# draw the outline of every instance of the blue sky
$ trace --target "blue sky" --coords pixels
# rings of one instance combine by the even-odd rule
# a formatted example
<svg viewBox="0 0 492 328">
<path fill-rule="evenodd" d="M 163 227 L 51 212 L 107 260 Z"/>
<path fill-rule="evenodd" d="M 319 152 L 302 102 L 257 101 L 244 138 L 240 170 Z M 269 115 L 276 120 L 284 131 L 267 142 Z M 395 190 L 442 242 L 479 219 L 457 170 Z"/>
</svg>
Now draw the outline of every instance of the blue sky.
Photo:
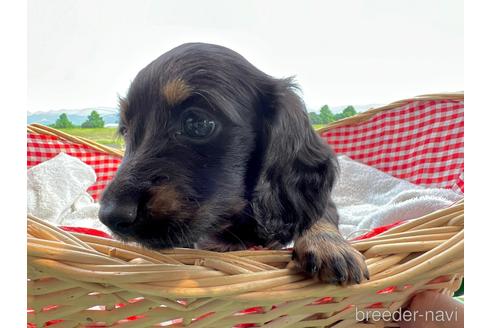
<svg viewBox="0 0 492 328">
<path fill-rule="evenodd" d="M 182 43 L 196 41 L 217 43 L 234 49 L 268 74 L 278 77 L 296 75 L 308 108 L 317 109 L 326 103 L 331 106 L 384 103 L 420 94 L 463 90 L 463 2 L 454 0 L 425 0 L 271 1 L 251 0 L 247 1 L 87 0 L 28 0 L 28 111 L 68 109 L 102 106 L 116 107 L 116 94 L 125 94 L 130 81 L 140 69 L 162 53 Z"/>
</svg>

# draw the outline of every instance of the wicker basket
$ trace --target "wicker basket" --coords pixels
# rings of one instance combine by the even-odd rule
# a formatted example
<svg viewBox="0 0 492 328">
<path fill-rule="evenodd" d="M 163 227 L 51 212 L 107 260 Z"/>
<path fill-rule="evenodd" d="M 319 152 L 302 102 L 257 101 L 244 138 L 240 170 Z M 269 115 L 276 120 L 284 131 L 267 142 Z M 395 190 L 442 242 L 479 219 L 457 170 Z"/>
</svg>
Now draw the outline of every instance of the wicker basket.
<svg viewBox="0 0 492 328">
<path fill-rule="evenodd" d="M 460 202 L 450 207 L 402 224 L 368 239 L 352 241 L 353 246 L 366 256 L 371 279 L 359 285 L 342 287 L 319 283 L 299 273 L 286 268 L 291 258 L 289 250 L 278 251 L 262 250 L 220 253 L 191 249 L 175 249 L 158 252 L 106 238 L 64 231 L 36 217 L 28 216 L 28 321 L 33 326 L 51 325 L 56 328 L 87 327 L 271 327 L 398 327 L 398 323 L 377 321 L 370 318 L 371 312 L 388 310 L 393 312 L 404 306 L 415 293 L 424 290 L 434 290 L 451 295 L 460 286 L 464 268 L 464 203 Z M 382 119 L 394 117 L 395 112 L 416 114 L 416 107 L 426 113 L 428 104 L 439 110 L 447 104 L 459 109 L 463 107 L 463 93 L 424 96 L 399 102 L 337 122 L 320 131 L 322 136 L 329 139 L 332 131 L 339 135 L 347 133 L 346 129 L 362 129 L 368 138 L 365 124 L 377 124 Z M 119 151 L 39 125 L 32 125 L 27 128 L 30 135 L 41 135 L 113 157 L 122 156 Z M 428 180 L 429 174 L 424 171 L 423 178 L 412 175 L 411 181 L 450 187 L 462 186 L 462 173 L 452 179 L 459 181 Z M 369 315 L 368 320 L 362 321 L 356 315 L 357 310 Z M 395 176 L 409 174 L 406 167 Z M 381 160 L 379 164 L 385 170 L 385 161 Z M 387 166 L 386 172 L 396 168 Z"/>
</svg>

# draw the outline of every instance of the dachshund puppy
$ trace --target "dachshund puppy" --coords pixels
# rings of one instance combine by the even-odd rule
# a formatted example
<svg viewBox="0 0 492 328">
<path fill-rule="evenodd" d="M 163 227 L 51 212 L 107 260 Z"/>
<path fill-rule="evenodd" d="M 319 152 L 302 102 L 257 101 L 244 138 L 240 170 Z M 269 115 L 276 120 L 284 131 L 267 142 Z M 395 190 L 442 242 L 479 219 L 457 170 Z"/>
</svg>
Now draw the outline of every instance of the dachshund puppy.
<svg viewBox="0 0 492 328">
<path fill-rule="evenodd" d="M 338 215 L 330 195 L 337 173 L 336 157 L 311 127 L 305 108 L 291 79 L 276 79 L 259 70 L 234 51 L 218 45 L 192 43 L 179 46 L 162 55 L 140 71 L 131 84 L 127 96 L 120 101 L 120 119 L 119 130 L 126 143 L 125 155 L 117 173 L 102 195 L 99 219 L 112 230 L 116 237 L 126 241 L 135 241 L 149 248 L 192 247 L 218 251 L 242 250 L 254 246 L 278 249 L 294 241 L 293 261 L 305 272 L 325 282 L 341 284 L 359 283 L 369 275 L 362 255 L 348 244 L 338 232 Z"/>
</svg>

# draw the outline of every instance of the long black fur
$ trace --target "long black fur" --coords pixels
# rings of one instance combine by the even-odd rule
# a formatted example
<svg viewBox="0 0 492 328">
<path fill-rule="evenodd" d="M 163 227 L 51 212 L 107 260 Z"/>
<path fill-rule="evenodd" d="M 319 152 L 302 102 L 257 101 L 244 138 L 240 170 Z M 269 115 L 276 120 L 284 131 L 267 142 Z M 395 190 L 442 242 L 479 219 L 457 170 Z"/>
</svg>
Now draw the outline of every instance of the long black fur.
<svg viewBox="0 0 492 328">
<path fill-rule="evenodd" d="M 338 227 L 338 215 L 330 195 L 337 173 L 336 157 L 311 127 L 305 107 L 291 78 L 277 79 L 262 72 L 237 53 L 222 46 L 192 42 L 175 48 L 159 57 L 138 73 L 122 103 L 120 128 L 125 137 L 126 147 L 125 156 L 116 176 L 106 189 L 101 200 L 101 219 L 122 239 L 135 241 L 152 248 L 185 247 L 197 246 L 221 251 L 243 249 L 253 246 L 279 248 L 296 239 L 320 219 Z M 181 135 L 180 114 L 189 107 L 196 107 L 211 114 L 219 124 L 217 134 L 205 143 L 190 141 Z M 166 84 L 177 80 L 184 81 L 189 88 L 189 95 L 179 104 L 170 104 L 162 95 L 161 90 Z M 137 212 L 134 222 L 121 222 L 106 218 L 115 209 Z M 152 200 L 159 197 L 159 191 L 163 195 L 160 201 Z"/>
</svg>

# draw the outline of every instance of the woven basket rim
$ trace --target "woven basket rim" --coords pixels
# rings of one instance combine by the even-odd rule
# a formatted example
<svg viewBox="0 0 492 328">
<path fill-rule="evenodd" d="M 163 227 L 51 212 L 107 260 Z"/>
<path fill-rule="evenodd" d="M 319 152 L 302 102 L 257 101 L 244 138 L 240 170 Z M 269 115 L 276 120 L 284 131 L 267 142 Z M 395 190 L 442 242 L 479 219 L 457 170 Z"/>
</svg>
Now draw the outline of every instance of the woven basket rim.
<svg viewBox="0 0 492 328">
<path fill-rule="evenodd" d="M 101 152 L 119 157 L 123 157 L 124 151 L 104 145 L 83 137 L 77 136 L 72 135 L 51 127 L 38 123 L 32 123 L 27 125 L 27 132 L 37 134 L 52 136 L 68 141 L 84 145 Z"/>
<path fill-rule="evenodd" d="M 375 292 L 387 286 L 400 285 L 414 281 L 462 270 L 463 222 L 464 201 L 460 201 L 451 207 L 433 212 L 420 218 L 406 222 L 372 238 L 350 242 L 354 247 L 365 254 L 370 270 L 388 260 L 380 258 L 386 254 L 403 254 L 422 251 L 428 254 L 411 265 L 403 266 L 396 270 L 389 269 L 372 275 L 371 279 L 360 284 L 343 287 L 325 284 L 309 284 L 301 290 L 288 288 L 302 279 L 297 272 L 289 269 L 279 269 L 265 263 L 262 258 L 288 263 L 290 259 L 290 250 L 249 250 L 223 253 L 193 249 L 178 248 L 160 251 L 148 250 L 140 246 L 125 243 L 117 240 L 65 231 L 44 220 L 28 215 L 28 230 L 32 234 L 28 238 L 28 263 L 39 270 L 72 279 L 76 278 L 87 283 L 107 283 L 126 286 L 130 288 L 138 288 L 159 279 L 152 272 L 157 270 L 161 275 L 172 274 L 182 269 L 181 273 L 194 276 L 196 280 L 206 281 L 211 286 L 199 288 L 191 281 L 184 283 L 171 279 L 165 292 L 166 296 L 190 298 L 210 296 L 240 301 L 290 300 L 327 295 L 334 297 L 348 296 L 367 291 Z M 216 270 L 232 275 L 238 275 L 245 278 L 235 284 L 230 284 L 225 276 L 216 276 Z M 142 259 L 141 263 L 129 263 L 124 261 L 131 257 Z M 150 289 L 144 289 L 148 293 L 157 296 L 163 291 L 154 292 Z M 275 288 L 266 292 L 259 291 L 263 283 L 266 288 Z M 65 265 L 66 260 L 82 264 L 74 265 Z M 200 272 L 192 269 L 196 266 L 207 269 Z M 45 238 L 33 237 L 37 234 L 45 235 Z M 285 287 L 274 291 L 278 285 Z M 146 277 L 150 279 L 146 282 L 141 281 Z M 118 274 L 112 268 L 117 268 Z"/>
</svg>

